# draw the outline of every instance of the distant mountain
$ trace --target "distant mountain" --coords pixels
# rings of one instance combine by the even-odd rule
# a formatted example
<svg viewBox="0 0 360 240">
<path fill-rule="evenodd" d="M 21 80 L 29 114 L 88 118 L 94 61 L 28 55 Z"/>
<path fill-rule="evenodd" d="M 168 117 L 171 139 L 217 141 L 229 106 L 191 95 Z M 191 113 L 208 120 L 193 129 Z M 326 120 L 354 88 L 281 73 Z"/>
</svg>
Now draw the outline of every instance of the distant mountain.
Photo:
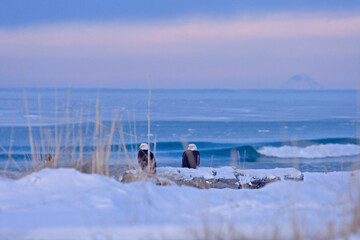
<svg viewBox="0 0 360 240">
<path fill-rule="evenodd" d="M 283 88 L 287 89 L 300 90 L 310 90 L 321 89 L 321 86 L 314 80 L 305 74 L 296 74 L 293 76 L 283 84 Z"/>
</svg>

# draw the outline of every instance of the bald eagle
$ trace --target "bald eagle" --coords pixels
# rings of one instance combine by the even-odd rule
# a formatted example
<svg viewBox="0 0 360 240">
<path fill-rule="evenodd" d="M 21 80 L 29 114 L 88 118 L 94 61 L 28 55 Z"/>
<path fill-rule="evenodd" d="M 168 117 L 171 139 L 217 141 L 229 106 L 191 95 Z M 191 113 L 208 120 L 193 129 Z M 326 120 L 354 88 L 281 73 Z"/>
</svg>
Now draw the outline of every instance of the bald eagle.
<svg viewBox="0 0 360 240">
<path fill-rule="evenodd" d="M 142 170 L 148 173 L 156 174 L 156 160 L 153 153 L 149 150 L 148 144 L 144 143 L 143 142 L 140 146 L 140 149 L 138 153 L 138 162 Z M 151 158 L 148 159 L 148 153 L 150 154 L 150 157 Z M 150 161 L 147 161 L 149 160 L 150 159 Z"/>
<path fill-rule="evenodd" d="M 183 153 L 182 160 L 182 167 L 185 168 L 193 168 L 195 169 L 200 163 L 200 155 L 195 144 L 189 144 L 188 149 Z"/>
</svg>

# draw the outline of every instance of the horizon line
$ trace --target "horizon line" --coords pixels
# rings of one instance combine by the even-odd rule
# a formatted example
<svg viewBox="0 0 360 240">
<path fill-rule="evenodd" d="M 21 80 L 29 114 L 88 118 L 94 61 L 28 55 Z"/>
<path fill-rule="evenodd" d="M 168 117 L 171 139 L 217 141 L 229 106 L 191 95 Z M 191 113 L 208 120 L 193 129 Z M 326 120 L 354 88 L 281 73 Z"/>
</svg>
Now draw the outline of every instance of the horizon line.
<svg viewBox="0 0 360 240">
<path fill-rule="evenodd" d="M 360 90 L 360 88 L 348 88 L 340 89 L 332 88 L 310 89 L 298 89 L 276 88 L 151 88 L 151 90 L 164 90 L 173 91 L 196 90 L 201 90 L 199 91 L 207 90 L 214 91 L 218 90 L 237 91 L 355 91 Z M 129 91 L 133 90 L 144 91 L 144 90 L 148 91 L 150 88 L 134 88 L 102 87 L 58 87 L 60 88 L 52 87 L 0 87 L 0 90 L 57 90 L 112 90 L 129 90 Z"/>
</svg>

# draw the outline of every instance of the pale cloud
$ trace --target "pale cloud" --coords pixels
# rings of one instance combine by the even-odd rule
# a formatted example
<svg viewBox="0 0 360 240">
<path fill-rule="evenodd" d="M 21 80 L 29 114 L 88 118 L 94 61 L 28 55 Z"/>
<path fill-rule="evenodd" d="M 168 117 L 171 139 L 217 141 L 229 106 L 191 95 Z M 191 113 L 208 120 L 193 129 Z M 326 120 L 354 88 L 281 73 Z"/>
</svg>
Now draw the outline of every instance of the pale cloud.
<svg viewBox="0 0 360 240">
<path fill-rule="evenodd" d="M 132 23 L 116 22 L 85 24 L 48 25 L 14 29 L 0 29 L 0 84 L 8 86 L 50 86 L 103 87 L 143 87 L 148 74 L 153 75 L 154 87 L 179 88 L 191 86 L 196 87 L 276 88 L 294 73 L 306 73 L 326 87 L 333 88 L 356 88 L 360 62 L 360 16 L 345 16 L 341 17 L 274 15 L 259 18 L 241 17 L 228 20 L 200 19 L 191 19 L 166 22 Z M 23 66 L 23 79 L 19 81 L 19 65 Z M 54 79 L 54 75 L 58 76 L 50 84 L 48 79 Z"/>
<path fill-rule="evenodd" d="M 0 41 L 1 55 L 8 55 L 12 56 L 25 54 L 62 56 L 79 54 L 86 56 L 90 53 L 103 54 L 147 52 L 151 53 L 161 48 L 167 47 L 168 51 L 182 53 L 184 45 L 191 45 L 204 44 L 209 45 L 257 39 L 278 39 L 301 38 L 347 38 L 360 36 L 360 16 L 336 18 L 328 18 L 320 17 L 314 18 L 304 17 L 277 16 L 257 19 L 238 18 L 225 21 L 204 20 L 190 21 L 174 21 L 169 23 L 137 24 L 112 23 L 102 24 L 72 24 L 56 26 L 44 26 L 11 30 L 0 30 Z M 69 52 L 64 50 L 75 50 Z"/>
</svg>

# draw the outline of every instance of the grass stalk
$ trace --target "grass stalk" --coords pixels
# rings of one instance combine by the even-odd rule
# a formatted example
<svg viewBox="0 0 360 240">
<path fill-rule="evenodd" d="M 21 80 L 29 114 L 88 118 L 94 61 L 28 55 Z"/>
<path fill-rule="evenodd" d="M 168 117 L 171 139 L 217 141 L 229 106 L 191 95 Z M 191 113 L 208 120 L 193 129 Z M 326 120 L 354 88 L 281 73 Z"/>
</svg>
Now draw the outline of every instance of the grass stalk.
<svg viewBox="0 0 360 240">
<path fill-rule="evenodd" d="M 148 120 L 148 143 L 149 149 L 147 153 L 148 157 L 148 169 L 150 165 L 150 151 L 151 147 L 150 142 L 150 133 L 151 135 L 150 126 L 150 113 L 151 97 L 151 78 L 149 75 L 149 87 L 148 104 L 148 112 L 147 116 Z"/>
<path fill-rule="evenodd" d="M 24 104 L 25 106 L 26 116 L 28 127 L 29 140 L 31 151 L 31 157 L 32 161 L 36 164 L 34 167 L 38 164 L 38 159 L 36 158 L 35 151 L 34 142 L 32 133 L 32 129 L 29 117 L 29 112 L 27 98 L 26 92 L 24 89 Z"/>
</svg>

